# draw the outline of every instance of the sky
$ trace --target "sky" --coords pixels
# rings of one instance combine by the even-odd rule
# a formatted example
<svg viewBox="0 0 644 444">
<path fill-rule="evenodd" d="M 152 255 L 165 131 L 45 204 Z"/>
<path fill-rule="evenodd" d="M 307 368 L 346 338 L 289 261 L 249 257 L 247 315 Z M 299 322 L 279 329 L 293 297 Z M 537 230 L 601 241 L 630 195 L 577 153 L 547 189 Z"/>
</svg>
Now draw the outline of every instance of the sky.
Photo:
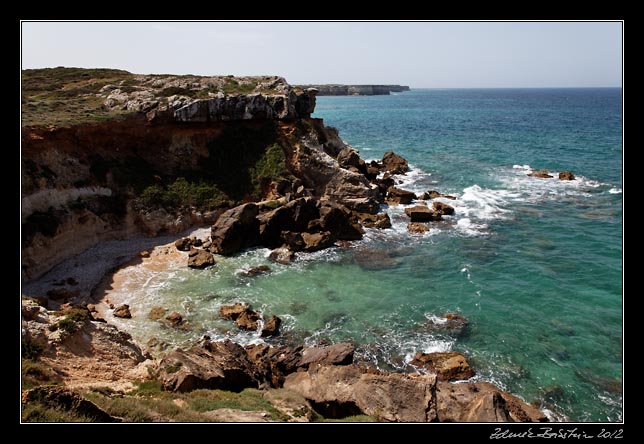
<svg viewBox="0 0 644 444">
<path fill-rule="evenodd" d="M 62 66 L 96 68 L 117 68 L 140 74 L 251 75 L 281 75 L 291 84 L 401 84 L 416 88 L 572 87 L 622 86 L 622 22 L 21 22 L 22 69 Z"/>
</svg>

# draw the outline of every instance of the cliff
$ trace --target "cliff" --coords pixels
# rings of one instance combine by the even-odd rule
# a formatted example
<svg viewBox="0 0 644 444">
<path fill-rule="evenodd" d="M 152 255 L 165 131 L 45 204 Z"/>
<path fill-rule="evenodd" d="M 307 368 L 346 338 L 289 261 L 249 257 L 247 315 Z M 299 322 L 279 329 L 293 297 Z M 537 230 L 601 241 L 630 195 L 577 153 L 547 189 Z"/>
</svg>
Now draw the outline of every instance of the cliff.
<svg viewBox="0 0 644 444">
<path fill-rule="evenodd" d="M 338 181 L 351 180 L 358 198 L 374 192 L 366 180 L 341 168 L 334 157 L 347 146 L 338 138 L 337 131 L 310 117 L 315 105 L 315 91 L 291 87 L 283 78 L 274 76 L 233 78 L 229 76 L 209 77 L 157 75 L 135 75 L 123 71 L 56 68 L 23 71 L 22 185 L 22 270 L 24 280 L 34 279 L 64 260 L 108 239 L 122 239 L 138 234 L 155 235 L 180 232 L 194 225 L 213 223 L 221 212 L 240 203 L 297 194 L 322 195 L 330 181 L 339 175 Z"/>
<path fill-rule="evenodd" d="M 409 86 L 397 85 L 351 85 L 329 84 L 325 84 L 321 85 L 300 85 L 299 88 L 316 89 L 319 96 L 333 96 L 356 95 L 388 95 L 392 92 L 401 92 L 410 90 Z"/>
</svg>

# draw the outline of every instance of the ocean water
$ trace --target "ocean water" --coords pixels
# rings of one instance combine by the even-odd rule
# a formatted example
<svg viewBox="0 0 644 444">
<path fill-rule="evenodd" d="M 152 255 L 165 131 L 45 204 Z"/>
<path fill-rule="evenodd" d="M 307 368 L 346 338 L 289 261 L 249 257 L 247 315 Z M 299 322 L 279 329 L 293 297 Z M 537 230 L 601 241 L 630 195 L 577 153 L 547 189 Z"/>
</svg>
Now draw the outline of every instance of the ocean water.
<svg viewBox="0 0 644 444">
<path fill-rule="evenodd" d="M 622 417 L 623 321 L 623 273 L 622 114 L 621 89 L 472 89 L 468 90 L 416 90 L 389 96 L 357 97 L 318 97 L 315 115 L 340 130 L 341 137 L 359 151 L 364 159 L 378 159 L 390 149 L 408 159 L 412 171 L 399 177 L 400 187 L 418 192 L 434 189 L 458 197 L 455 201 L 439 199 L 455 207 L 456 213 L 421 236 L 407 233 L 404 207 L 385 207 L 395 226 L 390 230 L 368 230 L 364 239 L 347 248 L 336 248 L 312 254 L 301 254 L 290 267 L 267 262 L 268 249 L 252 250 L 230 258 L 219 258 L 217 267 L 204 271 L 188 270 L 183 264 L 153 273 L 132 269 L 130 291 L 120 297 L 141 314 L 158 304 L 185 314 L 193 328 L 181 333 L 152 321 L 123 321 L 137 339 L 144 341 L 153 336 L 172 345 L 186 345 L 205 333 L 216 339 L 228 337 L 244 343 L 264 341 L 255 334 L 240 332 L 217 315 L 220 305 L 244 300 L 267 315 L 278 314 L 284 321 L 282 338 L 267 341 L 300 341 L 310 344 L 349 341 L 357 345 L 356 358 L 390 371 L 411 371 L 407 363 L 416 351 L 463 351 L 478 374 L 473 379 L 490 381 L 546 410 L 552 418 L 576 421 L 620 421 Z M 444 313 L 458 313 L 470 320 L 466 333 L 457 337 L 432 328 Z M 246 267 L 269 263 L 270 274 L 247 278 L 239 273 Z M 529 178 L 527 174 L 532 169 L 548 169 L 556 179 Z M 572 170 L 578 179 L 569 182 L 556 180 L 558 171 Z"/>
</svg>

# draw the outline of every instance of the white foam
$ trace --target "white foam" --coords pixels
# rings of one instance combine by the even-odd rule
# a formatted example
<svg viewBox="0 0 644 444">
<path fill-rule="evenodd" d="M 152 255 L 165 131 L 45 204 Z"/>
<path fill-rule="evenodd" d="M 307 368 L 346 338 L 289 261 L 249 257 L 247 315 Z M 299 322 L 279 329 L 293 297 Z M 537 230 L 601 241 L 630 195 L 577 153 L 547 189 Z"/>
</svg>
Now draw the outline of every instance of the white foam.
<svg viewBox="0 0 644 444">
<path fill-rule="evenodd" d="M 608 192 L 611 194 L 622 194 L 622 189 L 620 188 L 611 188 Z"/>
</svg>

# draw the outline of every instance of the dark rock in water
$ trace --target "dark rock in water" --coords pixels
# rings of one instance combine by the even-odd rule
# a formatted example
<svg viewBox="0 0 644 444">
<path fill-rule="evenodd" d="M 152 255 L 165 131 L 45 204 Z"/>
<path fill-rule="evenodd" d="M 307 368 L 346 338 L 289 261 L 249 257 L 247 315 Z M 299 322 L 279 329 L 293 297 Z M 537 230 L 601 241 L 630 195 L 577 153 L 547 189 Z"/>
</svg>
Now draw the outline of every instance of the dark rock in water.
<svg viewBox="0 0 644 444">
<path fill-rule="evenodd" d="M 405 190 L 394 187 L 390 187 L 388 190 L 386 199 L 387 203 L 392 204 L 408 204 L 412 202 L 416 198 L 416 194 L 410 191 Z"/>
<path fill-rule="evenodd" d="M 408 164 L 407 160 L 391 151 L 389 151 L 384 154 L 382 161 L 382 171 L 390 172 L 392 174 L 405 174 L 408 170 Z"/>
<path fill-rule="evenodd" d="M 305 312 L 308 308 L 309 303 L 300 301 L 294 301 L 296 302 L 292 302 L 289 306 L 289 313 L 293 314 L 294 315 L 299 315 Z"/>
<path fill-rule="evenodd" d="M 430 229 L 428 226 L 422 223 L 418 222 L 410 222 L 407 226 L 408 231 L 413 234 L 424 234 L 424 233 L 429 231 Z"/>
<path fill-rule="evenodd" d="M 260 209 L 253 203 L 247 203 L 229 210 L 223 213 L 211 228 L 211 251 L 218 254 L 229 255 L 237 252 L 245 248 L 257 245 L 259 237 L 259 222 L 256 218 Z"/>
<path fill-rule="evenodd" d="M 305 243 L 302 237 L 302 233 L 287 231 L 281 231 L 281 238 L 286 246 L 287 246 L 289 250 L 294 251 L 302 251 L 305 247 Z"/>
<path fill-rule="evenodd" d="M 348 366 L 313 366 L 306 372 L 293 373 L 286 377 L 284 388 L 297 392 L 311 402 L 316 411 L 321 412 L 328 417 L 339 418 L 359 414 L 375 416 L 381 421 L 394 422 L 425 422 L 436 421 L 436 401 L 434 397 L 435 376 L 429 375 L 387 374 L 350 365 Z"/>
<path fill-rule="evenodd" d="M 441 214 L 423 205 L 418 205 L 413 207 L 405 209 L 405 213 L 410 217 L 412 222 L 424 222 L 442 220 Z"/>
<path fill-rule="evenodd" d="M 454 213 L 454 208 L 449 205 L 445 204 L 441 202 L 433 202 L 433 207 L 436 212 L 441 214 L 442 215 L 453 215 Z"/>
<path fill-rule="evenodd" d="M 548 422 L 547 417 L 537 409 L 527 404 L 518 398 L 486 382 L 473 382 L 456 384 L 445 382 L 438 382 L 436 386 L 437 420 L 441 422 Z"/>
<path fill-rule="evenodd" d="M 51 409 L 68 412 L 75 416 L 81 416 L 90 418 L 94 421 L 107 423 L 116 422 L 120 422 L 120 419 L 113 417 L 94 404 L 68 388 L 51 386 L 40 386 L 30 390 L 22 391 L 22 405 L 36 403 Z"/>
<path fill-rule="evenodd" d="M 443 333 L 449 334 L 458 337 L 467 333 L 469 325 L 468 320 L 462 315 L 455 313 L 447 313 L 435 320 L 430 318 L 424 327 L 430 332 Z"/>
<path fill-rule="evenodd" d="M 542 397 L 544 401 L 551 403 L 555 403 L 564 399 L 565 397 L 565 392 L 563 388 L 559 385 L 552 385 L 544 388 L 544 393 Z"/>
<path fill-rule="evenodd" d="M 203 269 L 209 266 L 215 265 L 216 262 L 212 254 L 202 249 L 191 248 L 188 259 L 188 267 L 195 269 Z"/>
<path fill-rule="evenodd" d="M 361 248 L 354 250 L 354 258 L 361 268 L 371 270 L 379 270 L 392 268 L 398 265 L 398 261 L 390 256 L 386 250 L 373 248 Z"/>
<path fill-rule="evenodd" d="M 559 177 L 560 180 L 575 180 L 575 177 L 573 173 L 569 171 L 563 171 L 565 172 L 560 172 L 558 177 Z"/>
<path fill-rule="evenodd" d="M 301 234 L 302 239 L 304 243 L 304 251 L 311 252 L 318 251 L 329 247 L 334 244 L 335 240 L 331 233 L 327 231 L 323 232 L 315 233 L 307 233 L 305 232 Z"/>
<path fill-rule="evenodd" d="M 219 312 L 220 316 L 226 319 L 232 320 L 236 320 L 243 312 L 251 308 L 248 305 L 240 303 L 236 303 L 233 305 L 224 305 L 220 307 Z"/>
<path fill-rule="evenodd" d="M 265 274 L 271 271 L 270 269 L 271 268 L 266 265 L 261 265 L 256 267 L 252 267 L 247 270 L 242 271 L 241 274 L 246 277 L 252 277 L 261 274 Z"/>
<path fill-rule="evenodd" d="M 418 352 L 410 362 L 411 365 L 427 369 L 436 373 L 439 381 L 462 380 L 471 378 L 475 373 L 463 355 L 457 352 L 446 352 L 426 353 Z"/>
<path fill-rule="evenodd" d="M 122 304 L 114 309 L 113 314 L 115 317 L 124 318 L 131 318 L 132 316 L 129 309 L 129 305 L 125 304 Z"/>
<path fill-rule="evenodd" d="M 291 263 L 295 257 L 295 253 L 287 248 L 278 248 L 270 252 L 268 258 L 270 261 L 285 265 L 287 265 Z"/>
<path fill-rule="evenodd" d="M 148 318 L 151 320 L 157 320 L 163 317 L 168 310 L 168 309 L 162 307 L 156 306 L 154 307 L 152 307 L 152 308 L 148 314 Z"/>
<path fill-rule="evenodd" d="M 182 325 L 184 321 L 182 315 L 176 312 L 173 312 L 164 319 L 169 322 L 168 323 L 168 324 L 173 327 L 178 327 Z"/>
<path fill-rule="evenodd" d="M 259 315 L 254 311 L 248 308 L 243 312 L 236 318 L 235 323 L 240 329 L 247 330 L 257 330 L 258 326 Z"/>
<path fill-rule="evenodd" d="M 265 337 L 278 335 L 280 326 L 282 322 L 280 318 L 274 315 L 265 323 L 265 325 L 261 332 L 261 337 Z"/>
<path fill-rule="evenodd" d="M 446 199 L 454 200 L 457 198 L 456 197 L 449 195 L 445 195 L 435 190 L 430 190 L 420 194 L 418 197 L 419 200 L 424 200 L 435 199 L 439 197 L 448 198 Z"/>
<path fill-rule="evenodd" d="M 534 170 L 530 173 L 528 173 L 528 176 L 539 178 L 552 178 L 553 176 L 549 174 L 550 173 L 546 170 L 542 170 L 538 171 Z"/>
<path fill-rule="evenodd" d="M 395 186 L 395 181 L 393 177 L 388 173 L 385 173 L 381 179 L 377 179 L 375 182 L 378 186 L 380 191 L 383 196 L 387 194 L 387 192 L 390 188 Z"/>
</svg>

